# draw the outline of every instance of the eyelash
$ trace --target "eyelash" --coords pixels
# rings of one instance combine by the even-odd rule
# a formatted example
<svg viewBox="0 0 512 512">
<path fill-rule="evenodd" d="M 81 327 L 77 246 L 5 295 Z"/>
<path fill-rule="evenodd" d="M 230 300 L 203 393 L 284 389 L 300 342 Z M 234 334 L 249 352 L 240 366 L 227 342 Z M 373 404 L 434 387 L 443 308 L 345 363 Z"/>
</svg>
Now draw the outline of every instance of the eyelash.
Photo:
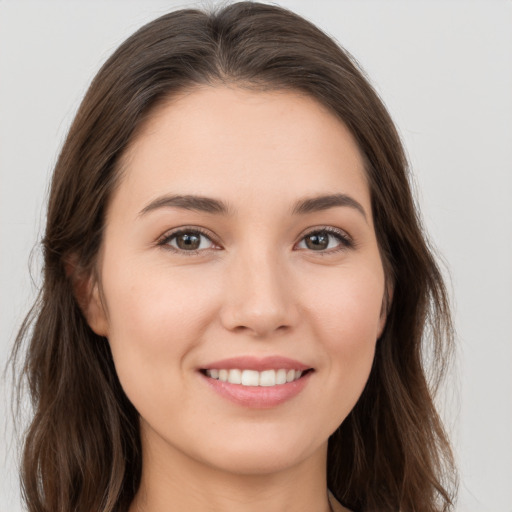
<svg viewBox="0 0 512 512">
<path fill-rule="evenodd" d="M 192 228 L 182 228 L 164 235 L 162 239 L 157 242 L 157 245 L 162 247 L 170 251 L 187 256 L 191 256 L 198 255 L 202 252 L 212 250 L 210 249 L 204 249 L 184 250 L 171 246 L 170 242 L 177 237 L 184 234 L 202 235 L 213 243 L 215 243 L 210 234 L 201 228 L 194 227 Z M 312 235 L 325 233 L 334 237 L 341 244 L 337 248 L 328 250 L 310 251 L 322 256 L 330 255 L 345 250 L 353 248 L 355 244 L 351 238 L 342 230 L 329 226 L 317 228 L 303 235 L 300 241 Z"/>
</svg>

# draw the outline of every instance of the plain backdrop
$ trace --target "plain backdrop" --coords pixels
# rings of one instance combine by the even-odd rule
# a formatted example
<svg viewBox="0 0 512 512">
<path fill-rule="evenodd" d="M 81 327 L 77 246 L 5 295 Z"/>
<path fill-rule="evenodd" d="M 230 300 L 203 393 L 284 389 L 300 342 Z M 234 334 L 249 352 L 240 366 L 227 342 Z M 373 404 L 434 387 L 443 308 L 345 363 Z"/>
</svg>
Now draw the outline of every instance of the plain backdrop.
<svg viewBox="0 0 512 512">
<path fill-rule="evenodd" d="M 461 474 L 459 512 L 512 512 L 512 78 L 512 2 L 504 0 L 457 1 L 443 0 L 332 0 L 284 0 L 279 3 L 304 15 L 334 37 L 360 61 L 391 113 L 404 140 L 415 176 L 417 197 L 427 228 L 442 256 L 450 280 L 458 337 L 458 358 L 439 404 L 454 443 Z M 32 281 L 29 275 L 29 256 L 42 234 L 48 181 L 63 139 L 85 90 L 100 65 L 126 37 L 147 21 L 178 7 L 207 6 L 215 2 L 129 1 L 0 1 L 0 363 L 4 366 L 16 331 L 33 298 L 39 281 L 40 255 L 37 249 L 33 252 Z M 1 382 L 0 409 L 0 512 L 22 511 L 17 478 L 16 445 L 12 439 L 10 417 L 10 380 Z"/>
</svg>

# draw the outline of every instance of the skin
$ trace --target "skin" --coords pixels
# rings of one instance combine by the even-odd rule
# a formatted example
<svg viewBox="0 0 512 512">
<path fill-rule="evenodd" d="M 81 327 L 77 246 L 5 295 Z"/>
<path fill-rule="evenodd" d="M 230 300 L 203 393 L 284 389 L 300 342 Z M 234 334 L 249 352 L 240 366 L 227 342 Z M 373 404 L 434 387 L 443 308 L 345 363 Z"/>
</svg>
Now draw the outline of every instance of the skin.
<svg viewBox="0 0 512 512">
<path fill-rule="evenodd" d="M 289 91 L 257 92 L 227 86 L 198 87 L 160 106 L 139 131 L 122 159 L 120 183 L 109 205 L 99 265 L 99 282 L 90 281 L 91 298 L 85 310 L 92 329 L 108 338 L 121 384 L 140 415 L 143 455 L 142 485 L 130 510 L 153 512 L 172 510 L 240 512 L 328 511 L 325 468 L 328 438 L 350 412 L 365 386 L 373 360 L 376 341 L 384 326 L 383 302 L 385 278 L 373 225 L 369 190 L 359 149 L 346 127 L 331 113 L 310 97 Z M 297 359 L 314 369 L 304 389 L 295 397 L 275 407 L 260 409 L 237 405 L 212 390 L 198 369 L 221 358 L 278 355 Z M 223 215 L 163 206 L 141 213 L 153 200 L 173 194 L 205 195 L 228 203 L 231 214 Z M 294 215 L 289 210 L 298 199 L 336 193 L 348 194 L 365 212 L 349 205 Z M 185 226 L 207 231 L 197 253 L 178 252 L 176 238 L 160 243 L 172 229 Z M 348 246 L 330 235 L 328 247 L 307 246 L 307 235 L 326 227 L 336 228 L 352 241 Z M 334 510 L 347 510 L 335 503 Z"/>
</svg>

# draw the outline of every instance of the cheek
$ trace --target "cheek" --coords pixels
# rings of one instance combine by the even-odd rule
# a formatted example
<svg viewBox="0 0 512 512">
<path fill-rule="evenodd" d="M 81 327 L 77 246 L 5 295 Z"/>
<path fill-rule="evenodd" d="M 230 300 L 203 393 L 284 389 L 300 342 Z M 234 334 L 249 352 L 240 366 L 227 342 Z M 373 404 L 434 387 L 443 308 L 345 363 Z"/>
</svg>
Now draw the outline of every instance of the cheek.
<svg viewBox="0 0 512 512">
<path fill-rule="evenodd" d="M 109 341 L 118 375 L 124 390 L 134 403 L 145 397 L 150 390 L 158 389 L 169 393 L 182 374 L 187 355 L 200 342 L 204 331 L 212 320 L 212 292 L 197 275 L 185 272 L 170 273 L 168 269 L 152 267 L 150 271 L 141 265 L 105 265 L 103 274 L 104 292 L 107 299 L 109 318 Z"/>
<path fill-rule="evenodd" d="M 379 267 L 375 268 L 362 266 L 362 268 L 348 268 L 340 270 L 339 276 L 329 276 L 315 288 L 308 302 L 311 308 L 310 317 L 318 319 L 317 325 L 325 334 L 328 341 L 334 350 L 342 345 L 349 350 L 357 350 L 364 340 L 375 342 L 380 328 L 384 289 L 384 278 L 383 273 Z"/>
<path fill-rule="evenodd" d="M 174 339 L 184 330 L 199 326 L 198 322 L 210 301 L 212 287 L 206 284 L 204 277 L 197 270 L 174 272 L 162 265 L 139 264 L 135 262 L 124 266 L 114 265 L 105 268 L 104 290 L 108 301 L 109 319 L 111 330 L 111 336 L 122 332 L 130 339 L 144 339 L 144 347 L 157 346 L 160 342 L 167 346 L 170 339 Z"/>
<path fill-rule="evenodd" d="M 367 381 L 373 362 L 376 343 L 380 331 L 382 302 L 384 290 L 384 276 L 379 270 L 373 272 L 365 270 L 346 272 L 339 281 L 331 280 L 324 283 L 323 292 L 311 297 L 309 316 L 314 319 L 315 337 L 321 341 L 328 361 L 328 389 L 336 396 L 340 396 L 339 390 L 343 390 L 343 395 L 347 400 L 338 403 L 342 409 L 341 416 L 345 416 L 355 404 Z"/>
</svg>

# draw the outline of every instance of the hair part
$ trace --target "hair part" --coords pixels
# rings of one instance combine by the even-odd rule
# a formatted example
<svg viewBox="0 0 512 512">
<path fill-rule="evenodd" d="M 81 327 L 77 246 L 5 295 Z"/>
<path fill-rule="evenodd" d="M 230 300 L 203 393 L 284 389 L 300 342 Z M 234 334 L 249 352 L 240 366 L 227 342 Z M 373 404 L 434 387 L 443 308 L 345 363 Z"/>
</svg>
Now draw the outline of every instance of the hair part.
<svg viewBox="0 0 512 512">
<path fill-rule="evenodd" d="M 199 85 L 225 85 L 262 90 L 292 90 L 310 95 L 340 118 L 355 138 L 366 163 L 376 235 L 393 298 L 388 304 L 388 322 L 377 344 L 373 367 L 367 384 L 355 408 L 328 441 L 328 486 L 337 498 L 353 511 L 398 511 L 436 512 L 452 510 L 455 493 L 455 470 L 449 444 L 433 402 L 433 392 L 445 371 L 453 341 L 448 299 L 441 274 L 429 247 L 411 194 L 407 163 L 400 139 L 386 109 L 355 62 L 344 50 L 312 24 L 284 8 L 242 1 L 207 13 L 192 9 L 176 11 L 152 21 L 127 39 L 101 67 L 81 104 L 58 159 L 53 175 L 43 247 L 44 257 L 44 281 L 38 300 L 20 330 L 12 354 L 13 366 L 20 360 L 24 339 L 28 344 L 19 383 L 26 379 L 35 414 L 26 434 L 22 464 L 22 487 L 29 512 L 54 512 L 127 511 L 140 485 L 142 458 L 138 414 L 124 393 L 118 379 L 107 340 L 90 330 L 76 297 L 76 280 L 93 274 L 101 247 L 107 207 L 122 173 L 121 158 L 145 120 L 165 101 Z M 423 352 L 426 346 L 432 355 L 430 381 Z"/>
</svg>

